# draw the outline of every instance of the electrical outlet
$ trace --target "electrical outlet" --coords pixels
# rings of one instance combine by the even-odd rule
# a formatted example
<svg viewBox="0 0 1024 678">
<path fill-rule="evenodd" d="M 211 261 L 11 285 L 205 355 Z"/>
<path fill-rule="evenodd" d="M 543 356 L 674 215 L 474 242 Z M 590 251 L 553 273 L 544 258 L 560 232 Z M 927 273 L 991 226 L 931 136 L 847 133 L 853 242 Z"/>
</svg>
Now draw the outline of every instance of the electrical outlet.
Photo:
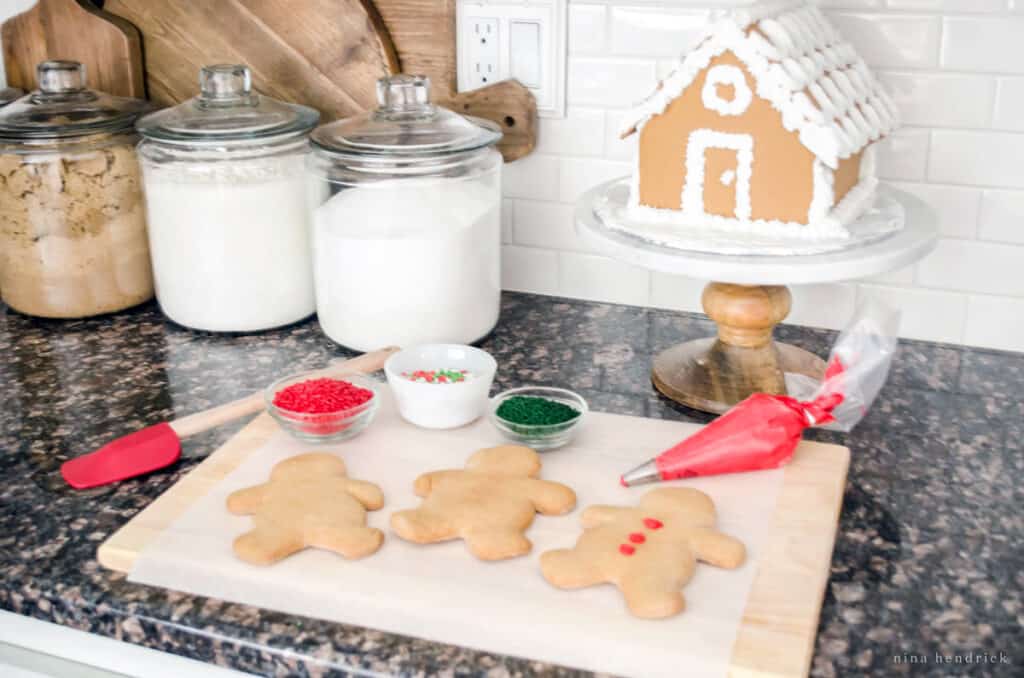
<svg viewBox="0 0 1024 678">
<path fill-rule="evenodd" d="M 514 77 L 532 92 L 537 102 L 538 114 L 545 117 L 565 117 L 566 48 L 567 38 L 567 0 L 456 0 L 457 78 L 459 91 L 473 90 Z"/>
<path fill-rule="evenodd" d="M 469 70 L 468 80 L 471 90 L 499 81 L 500 57 L 499 22 L 497 18 L 471 17 L 468 21 L 469 38 L 467 42 Z"/>
</svg>

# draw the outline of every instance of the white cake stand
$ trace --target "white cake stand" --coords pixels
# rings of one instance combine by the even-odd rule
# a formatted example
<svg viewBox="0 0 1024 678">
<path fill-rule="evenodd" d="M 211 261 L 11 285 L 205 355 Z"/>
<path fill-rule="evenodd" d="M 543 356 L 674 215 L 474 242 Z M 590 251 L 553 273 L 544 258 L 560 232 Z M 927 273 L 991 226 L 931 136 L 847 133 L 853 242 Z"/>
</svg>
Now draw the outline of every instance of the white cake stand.
<svg viewBox="0 0 1024 678">
<path fill-rule="evenodd" d="M 579 235 L 595 250 L 618 260 L 655 271 L 714 281 L 706 285 L 701 301 L 706 314 L 717 324 L 718 336 L 679 344 L 660 353 L 654 360 L 651 378 L 656 388 L 669 399 L 699 410 L 720 414 L 755 392 L 785 394 L 785 373 L 797 373 L 821 380 L 826 365 L 820 357 L 794 346 L 772 340 L 774 327 L 790 313 L 791 295 L 787 285 L 856 280 L 903 268 L 921 259 L 935 247 L 938 237 L 936 213 L 926 204 L 907 193 L 883 186 L 884 194 L 902 204 L 907 218 L 903 229 L 883 239 L 837 252 L 803 256 L 740 256 L 677 250 L 659 246 L 606 226 L 595 213 L 594 204 L 613 185 L 623 181 L 618 178 L 589 190 L 577 203 L 576 222 Z"/>
</svg>

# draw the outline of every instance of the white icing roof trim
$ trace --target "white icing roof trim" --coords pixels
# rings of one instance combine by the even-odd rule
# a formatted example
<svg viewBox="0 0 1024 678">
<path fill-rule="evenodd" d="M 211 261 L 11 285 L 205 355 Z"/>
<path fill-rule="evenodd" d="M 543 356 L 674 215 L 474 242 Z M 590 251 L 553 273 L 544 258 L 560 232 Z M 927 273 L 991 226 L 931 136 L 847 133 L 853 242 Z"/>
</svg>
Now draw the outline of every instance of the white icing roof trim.
<svg viewBox="0 0 1024 678">
<path fill-rule="evenodd" d="M 694 51 L 685 56 L 675 71 L 662 82 L 657 90 L 628 114 L 620 129 L 623 137 L 639 130 L 651 118 L 664 112 L 670 103 L 682 94 L 716 57 L 730 50 L 745 64 L 756 82 L 757 93 L 781 113 L 784 128 L 798 134 L 802 144 L 827 166 L 836 169 L 840 160 L 853 156 L 873 142 L 891 133 L 898 126 L 898 113 L 895 104 L 862 59 L 815 6 L 804 2 L 780 2 L 751 8 L 726 11 L 714 21 L 705 38 Z"/>
</svg>

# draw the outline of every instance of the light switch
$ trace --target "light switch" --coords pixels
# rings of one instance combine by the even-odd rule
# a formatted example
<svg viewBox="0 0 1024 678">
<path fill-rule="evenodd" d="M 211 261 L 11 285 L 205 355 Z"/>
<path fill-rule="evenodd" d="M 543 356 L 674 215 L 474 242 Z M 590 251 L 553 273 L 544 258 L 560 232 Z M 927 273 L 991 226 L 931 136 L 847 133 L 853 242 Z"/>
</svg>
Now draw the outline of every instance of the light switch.
<svg viewBox="0 0 1024 678">
<path fill-rule="evenodd" d="M 456 37 L 457 87 L 460 92 L 481 88 L 512 77 L 528 88 L 536 100 L 538 116 L 560 118 L 565 116 L 566 71 L 567 65 L 568 0 L 454 0 L 456 4 Z"/>
<path fill-rule="evenodd" d="M 527 87 L 536 88 L 540 87 L 542 82 L 541 69 L 541 28 L 538 22 L 514 21 L 510 22 L 510 69 L 511 77 L 516 78 Z"/>
</svg>

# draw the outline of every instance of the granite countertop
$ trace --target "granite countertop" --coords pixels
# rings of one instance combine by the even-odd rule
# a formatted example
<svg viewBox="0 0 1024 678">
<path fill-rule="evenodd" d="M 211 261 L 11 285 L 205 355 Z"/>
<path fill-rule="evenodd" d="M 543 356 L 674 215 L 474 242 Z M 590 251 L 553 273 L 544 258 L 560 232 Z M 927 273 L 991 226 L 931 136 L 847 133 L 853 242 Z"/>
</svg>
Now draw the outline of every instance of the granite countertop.
<svg viewBox="0 0 1024 678">
<path fill-rule="evenodd" d="M 111 487 L 77 493 L 65 486 L 57 471 L 61 463 L 124 433 L 249 394 L 284 373 L 313 368 L 346 354 L 321 333 L 315 320 L 259 335 L 229 336 L 194 333 L 170 324 L 152 304 L 122 314 L 75 322 L 40 321 L 0 310 L 0 467 L 5 478 L 0 494 L 0 608 L 124 641 L 262 675 L 320 675 L 357 668 L 391 674 L 583 675 L 577 671 L 141 586 L 101 568 L 94 558 L 97 546 L 239 428 L 229 426 L 184 442 L 184 460 L 171 469 Z M 888 384 L 867 420 L 850 436 L 817 432 L 812 437 L 850 446 L 852 461 L 811 675 L 1020 675 L 1024 642 L 1024 505 L 1024 356 L 915 342 L 903 342 Z M 710 418 L 659 397 L 647 381 L 652 354 L 682 340 L 712 335 L 713 325 L 697 315 L 506 293 L 501 324 L 482 345 L 499 360 L 499 388 L 530 384 L 562 385 L 580 391 L 597 410 L 700 422 Z M 824 356 L 835 337 L 829 332 L 782 326 L 779 337 Z M 936 665 L 935 656 L 1004 652 L 1013 664 Z M 928 663 L 895 663 L 924 655 Z"/>
</svg>

